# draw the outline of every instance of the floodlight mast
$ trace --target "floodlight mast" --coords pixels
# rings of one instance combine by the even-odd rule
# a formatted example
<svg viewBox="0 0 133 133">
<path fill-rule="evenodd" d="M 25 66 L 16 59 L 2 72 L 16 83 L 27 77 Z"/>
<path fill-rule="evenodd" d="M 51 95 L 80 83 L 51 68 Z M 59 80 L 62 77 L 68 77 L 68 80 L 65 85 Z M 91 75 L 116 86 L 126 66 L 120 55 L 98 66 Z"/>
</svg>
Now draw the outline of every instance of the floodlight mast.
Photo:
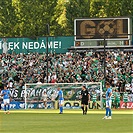
<svg viewBox="0 0 133 133">
<path fill-rule="evenodd" d="M 50 27 L 48 23 L 46 25 L 47 32 L 46 39 L 46 53 L 47 59 L 46 57 L 47 61 L 47 73 L 46 71 L 47 75 L 46 73 L 47 77 L 47 84 L 48 82 L 48 37 L 50 34 Z"/>
</svg>

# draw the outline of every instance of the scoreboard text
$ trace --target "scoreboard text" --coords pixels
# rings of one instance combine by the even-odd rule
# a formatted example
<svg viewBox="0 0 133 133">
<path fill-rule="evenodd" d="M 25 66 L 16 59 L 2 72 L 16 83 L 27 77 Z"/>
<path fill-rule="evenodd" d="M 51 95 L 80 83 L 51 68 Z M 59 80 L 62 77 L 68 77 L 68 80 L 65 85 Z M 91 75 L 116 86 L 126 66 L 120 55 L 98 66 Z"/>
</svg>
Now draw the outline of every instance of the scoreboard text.
<svg viewBox="0 0 133 133">
<path fill-rule="evenodd" d="M 96 18 L 94 19 L 75 19 L 74 23 L 75 29 L 74 28 L 75 34 L 75 40 L 85 40 L 94 39 L 92 40 L 100 39 L 104 39 L 104 38 L 112 40 L 118 40 L 122 39 L 122 40 L 126 39 L 127 40 L 129 39 L 130 29 L 130 19 L 128 18 Z"/>
</svg>

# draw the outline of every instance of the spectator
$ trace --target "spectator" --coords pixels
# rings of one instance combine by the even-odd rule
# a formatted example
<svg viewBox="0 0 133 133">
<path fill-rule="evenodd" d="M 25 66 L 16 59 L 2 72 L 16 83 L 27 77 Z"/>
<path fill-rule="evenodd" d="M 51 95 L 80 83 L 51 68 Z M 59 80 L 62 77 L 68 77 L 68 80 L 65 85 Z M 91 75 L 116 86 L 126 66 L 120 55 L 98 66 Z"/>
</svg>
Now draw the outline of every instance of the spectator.
<svg viewBox="0 0 133 133">
<path fill-rule="evenodd" d="M 49 54 L 48 69 L 48 80 L 49 84 L 50 82 L 54 83 L 56 82 L 61 83 L 90 82 L 95 82 L 104 81 L 104 53 L 102 52 L 96 52 L 90 51 L 92 52 L 77 53 L 79 52 L 68 52 L 65 54 Z M 38 83 L 36 82 L 46 83 L 47 81 L 47 69 L 46 54 L 30 53 L 32 54 L 2 54 L 0 55 L 0 59 L 1 67 L 3 67 L 3 71 L 1 71 L 1 76 L 3 84 L 4 83 L 9 81 L 12 80 L 14 87 L 18 85 L 18 88 L 23 88 L 24 84 L 27 83 Z M 124 91 L 125 87 L 130 86 L 133 81 L 133 67 L 132 63 L 133 61 L 133 57 L 132 52 L 125 52 L 118 50 L 111 50 L 113 51 L 108 50 L 106 53 L 106 75 L 107 79 L 111 84 L 111 86 L 117 88 L 119 92 L 120 92 Z"/>
</svg>

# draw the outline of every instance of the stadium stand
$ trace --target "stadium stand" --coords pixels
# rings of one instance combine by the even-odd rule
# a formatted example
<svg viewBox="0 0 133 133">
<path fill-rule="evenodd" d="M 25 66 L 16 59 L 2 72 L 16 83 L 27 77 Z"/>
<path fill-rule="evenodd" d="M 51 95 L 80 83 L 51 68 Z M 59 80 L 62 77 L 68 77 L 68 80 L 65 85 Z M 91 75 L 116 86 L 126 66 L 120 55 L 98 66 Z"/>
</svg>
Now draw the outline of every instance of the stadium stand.
<svg viewBox="0 0 133 133">
<path fill-rule="evenodd" d="M 85 82 L 96 82 L 103 81 L 104 79 L 104 52 L 94 52 L 90 51 L 92 52 L 81 53 L 73 52 L 68 52 L 64 54 L 49 54 L 48 65 L 48 82 L 51 83 L 57 82 L 60 83 L 64 83 Z M 23 88 L 25 83 L 46 83 L 47 81 L 46 75 L 47 73 L 46 69 L 47 65 L 46 54 L 31 53 L 31 54 L 24 55 L 26 54 L 1 54 L 0 57 L 0 66 L 2 71 L 0 71 L 1 75 L 1 85 L 7 82 L 8 82 L 10 87 L 14 87 L 19 89 Z M 123 92 L 125 88 L 129 91 L 132 91 L 133 85 L 133 52 L 125 52 L 118 50 L 108 50 L 106 53 L 106 80 L 107 80 L 111 83 L 112 87 L 118 88 L 117 89 L 121 92 Z"/>
</svg>

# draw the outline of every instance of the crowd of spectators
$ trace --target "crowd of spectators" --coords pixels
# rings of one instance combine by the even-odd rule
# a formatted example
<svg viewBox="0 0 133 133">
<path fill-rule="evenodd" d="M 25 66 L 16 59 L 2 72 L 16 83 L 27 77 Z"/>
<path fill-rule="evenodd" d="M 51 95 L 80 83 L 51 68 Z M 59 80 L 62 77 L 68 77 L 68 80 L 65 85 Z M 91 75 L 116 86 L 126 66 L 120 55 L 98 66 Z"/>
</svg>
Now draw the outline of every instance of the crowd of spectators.
<svg viewBox="0 0 133 133">
<path fill-rule="evenodd" d="M 128 91 L 133 89 L 133 52 L 125 52 L 118 50 L 108 50 L 106 53 L 106 59 L 104 63 L 104 52 L 93 52 L 93 51 L 81 53 L 75 52 L 68 52 L 64 54 L 59 54 L 49 53 L 48 64 L 48 78 L 47 75 L 47 58 L 46 54 L 31 53 L 26 55 L 27 54 L 1 54 L 0 57 L 0 63 L 1 85 L 7 82 L 8 82 L 10 87 L 14 87 L 18 89 L 22 89 L 23 88 L 25 83 L 38 83 L 38 84 L 47 82 L 47 77 L 49 83 L 64 83 L 87 82 L 95 82 L 104 81 L 105 74 L 105 70 L 106 70 L 106 80 L 107 80 L 111 83 L 112 87 L 117 87 L 120 92 L 124 91 L 125 87 Z M 106 64 L 105 69 L 104 69 L 104 64 Z"/>
</svg>

